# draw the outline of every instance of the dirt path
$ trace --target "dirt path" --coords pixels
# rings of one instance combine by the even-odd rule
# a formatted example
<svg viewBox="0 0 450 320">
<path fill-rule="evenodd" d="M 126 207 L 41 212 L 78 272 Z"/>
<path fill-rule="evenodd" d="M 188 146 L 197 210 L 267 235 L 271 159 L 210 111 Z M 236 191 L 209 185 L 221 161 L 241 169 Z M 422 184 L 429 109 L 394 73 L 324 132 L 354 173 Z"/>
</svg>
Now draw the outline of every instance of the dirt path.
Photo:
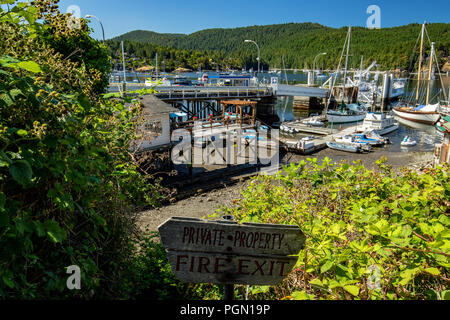
<svg viewBox="0 0 450 320">
<path fill-rule="evenodd" d="M 228 187 L 196 195 L 187 199 L 182 200 L 170 205 L 156 209 L 147 211 L 141 213 L 138 222 L 142 230 L 156 231 L 158 227 L 168 219 L 175 216 L 182 217 L 191 217 L 202 218 L 212 214 L 222 206 L 228 206 L 232 205 L 232 201 L 240 197 L 241 191 L 246 182 L 244 181 Z M 395 169 L 399 169 L 404 166 L 414 167 L 418 167 L 431 161 L 433 156 L 432 153 L 416 152 L 418 153 L 391 152 L 387 153 L 375 152 L 367 154 L 351 154 L 329 149 L 325 149 L 311 156 L 288 155 L 283 162 L 292 162 L 297 163 L 303 159 L 312 158 L 316 157 L 319 162 L 326 156 L 330 158 L 335 162 L 339 162 L 345 160 L 350 163 L 360 158 L 364 166 L 369 169 L 376 168 L 375 161 L 384 155 L 388 159 L 387 163 L 391 165 Z"/>
<path fill-rule="evenodd" d="M 139 222 L 141 229 L 151 231 L 156 231 L 158 227 L 168 219 L 175 216 L 180 217 L 184 217 L 205 218 L 209 215 L 214 214 L 216 210 L 222 206 L 229 206 L 232 204 L 232 200 L 239 198 L 241 190 L 245 183 L 244 181 L 231 186 L 200 194 L 190 198 L 182 200 L 170 205 L 152 210 L 142 212 L 139 219 Z"/>
</svg>

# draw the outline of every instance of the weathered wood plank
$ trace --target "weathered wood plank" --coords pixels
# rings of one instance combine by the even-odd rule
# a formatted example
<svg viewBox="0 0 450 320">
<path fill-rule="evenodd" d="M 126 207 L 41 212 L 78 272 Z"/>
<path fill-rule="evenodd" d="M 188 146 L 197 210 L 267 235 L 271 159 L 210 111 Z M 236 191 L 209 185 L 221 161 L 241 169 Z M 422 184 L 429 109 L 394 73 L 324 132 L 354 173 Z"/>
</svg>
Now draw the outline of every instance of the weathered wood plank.
<svg viewBox="0 0 450 320">
<path fill-rule="evenodd" d="M 179 218 L 175 217 L 169 219 L 158 228 L 163 245 L 167 249 L 184 251 L 216 253 L 240 255 L 259 255 L 263 254 L 274 255 L 288 255 L 297 254 L 303 246 L 305 241 L 305 237 L 301 230 L 296 226 L 286 225 L 258 224 L 250 223 L 239 224 L 235 222 L 219 221 L 212 221 L 190 218 Z"/>
<path fill-rule="evenodd" d="M 167 255 L 173 272 L 179 280 L 183 282 L 202 283 L 229 284 L 270 285 L 275 285 L 281 282 L 284 277 L 290 272 L 295 265 L 298 257 L 276 256 L 230 255 L 211 253 L 169 250 Z"/>
</svg>

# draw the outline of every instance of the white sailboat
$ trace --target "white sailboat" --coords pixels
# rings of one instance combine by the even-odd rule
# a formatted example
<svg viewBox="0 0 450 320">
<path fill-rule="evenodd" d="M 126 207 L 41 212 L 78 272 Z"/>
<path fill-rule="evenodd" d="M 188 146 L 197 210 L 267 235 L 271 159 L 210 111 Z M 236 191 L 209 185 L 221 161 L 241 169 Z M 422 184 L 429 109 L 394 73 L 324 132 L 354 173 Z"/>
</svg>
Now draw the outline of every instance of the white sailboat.
<svg viewBox="0 0 450 320">
<path fill-rule="evenodd" d="M 366 112 L 365 108 L 358 104 L 350 104 L 346 105 L 344 101 L 345 99 L 345 90 L 347 82 L 347 77 L 348 61 L 350 45 L 351 35 L 351 27 L 350 25 L 348 32 L 346 40 L 347 49 L 346 52 L 345 68 L 344 70 L 342 92 L 342 102 L 338 110 L 328 110 L 328 105 L 330 100 L 328 100 L 326 113 L 327 119 L 329 123 L 337 124 L 344 123 L 349 123 L 361 121 L 365 118 Z M 331 86 L 331 91 L 334 84 L 334 80 Z M 339 62 L 338 72 L 339 74 L 340 64 Z M 345 49 L 345 43 L 344 46 Z"/>
<path fill-rule="evenodd" d="M 435 57 L 434 42 L 431 43 L 431 48 L 430 61 L 428 73 L 426 96 L 426 100 L 425 104 L 420 104 L 419 101 L 420 86 L 423 79 L 421 79 L 422 72 L 423 52 L 423 47 L 425 28 L 425 22 L 422 26 L 421 35 L 421 42 L 418 72 L 418 77 L 415 100 L 397 107 L 393 108 L 393 112 L 398 116 L 407 120 L 427 124 L 434 124 L 440 119 L 440 104 L 430 104 L 430 88 L 432 76 L 433 64 L 433 60 Z"/>
</svg>

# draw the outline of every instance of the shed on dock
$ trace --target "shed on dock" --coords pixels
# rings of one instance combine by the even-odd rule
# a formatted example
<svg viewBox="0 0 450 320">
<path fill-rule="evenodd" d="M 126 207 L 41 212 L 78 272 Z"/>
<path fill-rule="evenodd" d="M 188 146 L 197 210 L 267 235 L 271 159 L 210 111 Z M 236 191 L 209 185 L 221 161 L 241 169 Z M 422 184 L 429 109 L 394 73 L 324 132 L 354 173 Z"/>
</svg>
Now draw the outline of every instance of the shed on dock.
<svg viewBox="0 0 450 320">
<path fill-rule="evenodd" d="M 142 108 L 140 119 L 138 119 L 138 134 L 140 135 L 140 139 L 133 144 L 133 150 L 147 150 L 169 145 L 171 142 L 171 132 L 170 115 L 179 112 L 179 110 L 162 101 L 153 95 L 145 95 L 139 98 L 139 103 Z"/>
<path fill-rule="evenodd" d="M 255 125 L 256 115 L 256 107 L 257 103 L 256 101 L 240 100 L 232 100 L 230 101 L 221 101 L 223 112 L 223 119 L 226 121 L 232 117 L 235 117 L 241 125 L 248 119 L 251 125 Z"/>
</svg>

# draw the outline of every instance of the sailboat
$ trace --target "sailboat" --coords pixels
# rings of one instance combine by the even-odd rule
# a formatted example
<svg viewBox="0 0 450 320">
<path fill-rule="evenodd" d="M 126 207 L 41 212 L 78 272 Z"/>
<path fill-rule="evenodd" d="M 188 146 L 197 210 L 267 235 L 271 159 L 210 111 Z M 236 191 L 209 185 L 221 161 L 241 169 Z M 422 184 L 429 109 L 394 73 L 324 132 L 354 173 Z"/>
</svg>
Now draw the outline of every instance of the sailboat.
<svg viewBox="0 0 450 320">
<path fill-rule="evenodd" d="M 343 77 L 342 96 L 342 102 L 338 110 L 328 110 L 328 105 L 331 99 L 331 95 L 328 101 L 326 115 L 329 123 L 335 123 L 333 124 L 344 123 L 348 123 L 361 121 L 365 118 L 366 114 L 365 106 L 359 103 L 355 104 L 345 104 L 344 100 L 345 96 L 345 91 L 347 79 L 348 60 L 349 54 L 350 43 L 351 35 L 351 27 L 350 25 L 348 32 L 346 40 L 347 48 L 344 73 Z M 339 73 L 340 62 L 339 62 L 338 73 Z M 334 80 L 333 82 L 332 87 L 334 86 Z M 343 49 L 343 51 L 345 47 L 345 43 Z"/>
<path fill-rule="evenodd" d="M 418 77 L 415 100 L 414 102 L 410 101 L 411 102 L 393 108 L 393 111 L 397 116 L 410 121 L 433 125 L 440 119 L 440 104 L 429 104 L 430 92 L 430 88 L 432 76 L 433 60 L 435 57 L 434 47 L 435 43 L 431 42 L 431 48 L 430 61 L 428 73 L 428 80 L 426 94 L 426 100 L 425 104 L 419 104 L 419 96 L 421 81 L 422 70 L 423 54 L 423 47 L 425 28 L 425 22 L 422 26 L 421 35 L 421 42 L 418 72 Z"/>
</svg>

